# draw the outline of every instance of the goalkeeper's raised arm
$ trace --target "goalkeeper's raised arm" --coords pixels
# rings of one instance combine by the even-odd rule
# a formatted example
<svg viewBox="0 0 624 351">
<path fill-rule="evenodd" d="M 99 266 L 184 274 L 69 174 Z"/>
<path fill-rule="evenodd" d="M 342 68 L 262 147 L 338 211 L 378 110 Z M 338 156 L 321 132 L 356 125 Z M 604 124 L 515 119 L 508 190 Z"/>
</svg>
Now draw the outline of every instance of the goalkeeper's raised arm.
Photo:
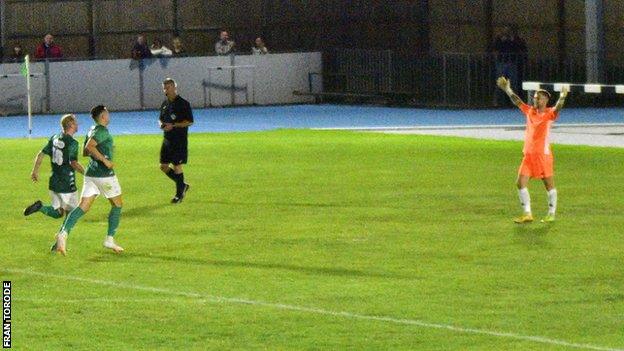
<svg viewBox="0 0 624 351">
<path fill-rule="evenodd" d="M 512 102 L 512 103 L 518 107 L 524 103 L 520 97 L 514 93 L 512 89 L 511 88 L 510 82 L 507 78 L 503 77 L 499 77 L 496 82 L 497 86 L 507 94 L 510 98 Z"/>
<path fill-rule="evenodd" d="M 557 102 L 554 107 L 557 112 L 559 112 L 563 107 L 565 103 L 565 100 L 568 94 L 569 90 L 570 89 L 566 86 L 563 86 L 561 90 L 559 98 Z"/>
</svg>

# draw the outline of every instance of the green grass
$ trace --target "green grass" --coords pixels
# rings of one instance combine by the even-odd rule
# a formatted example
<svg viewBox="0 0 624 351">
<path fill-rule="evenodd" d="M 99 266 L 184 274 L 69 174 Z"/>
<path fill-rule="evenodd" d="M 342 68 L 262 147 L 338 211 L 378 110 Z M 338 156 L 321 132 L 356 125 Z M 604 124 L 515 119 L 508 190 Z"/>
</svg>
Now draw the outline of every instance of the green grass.
<svg viewBox="0 0 624 351">
<path fill-rule="evenodd" d="M 0 140 L 2 217 L 0 278 L 13 281 L 13 343 L 15 349 L 167 349 L 314 350 L 318 349 L 487 350 L 566 350 L 570 347 L 526 340 L 294 310 L 226 301 L 214 302 L 208 296 L 245 299 L 363 315 L 412 320 L 624 349 L 624 218 L 622 214 L 624 194 L 624 149 L 556 146 L 556 178 L 559 195 L 558 221 L 553 225 L 514 225 L 510 219 L 520 212 L 514 182 L 521 155 L 521 143 L 423 136 L 311 131 L 275 131 L 258 133 L 220 134 L 193 134 L 190 141 L 190 162 L 184 172 L 192 188 L 182 205 L 169 205 L 174 184 L 158 171 L 159 136 L 122 136 L 116 138 L 116 160 L 125 203 L 117 240 L 127 251 L 117 256 L 100 247 L 106 230 L 108 203 L 99 198 L 90 212 L 81 219 L 69 237 L 67 258 L 48 254 L 47 250 L 61 222 L 36 214 L 25 219 L 20 211 L 35 199 L 49 200 L 46 181 L 33 185 L 28 178 L 34 153 L 43 145 L 43 140 Z M 547 206 L 542 184 L 534 181 L 530 187 L 535 215 L 545 214 Z M 46 163 L 42 177 L 46 180 L 49 167 Z"/>
</svg>

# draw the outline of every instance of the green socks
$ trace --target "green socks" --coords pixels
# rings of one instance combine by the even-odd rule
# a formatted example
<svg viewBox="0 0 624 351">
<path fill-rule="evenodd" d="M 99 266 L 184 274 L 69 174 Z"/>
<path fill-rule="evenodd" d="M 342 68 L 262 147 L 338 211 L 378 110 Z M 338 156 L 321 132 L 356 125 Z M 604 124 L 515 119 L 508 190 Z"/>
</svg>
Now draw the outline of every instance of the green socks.
<svg viewBox="0 0 624 351">
<path fill-rule="evenodd" d="M 85 212 L 79 207 L 77 207 L 73 210 L 72 210 L 65 220 L 62 227 L 61 226 L 61 230 L 66 232 L 69 234 L 72 229 L 75 225 L 79 218 L 83 216 Z"/>
<path fill-rule="evenodd" d="M 121 213 L 121 207 L 117 207 L 113 206 L 109 212 L 108 221 L 108 236 L 114 236 L 119 225 Z M 71 211 L 65 220 L 61 229 L 69 234 L 75 225 L 79 218 L 83 216 L 85 212 L 79 207 L 77 207 Z"/>
<path fill-rule="evenodd" d="M 114 236 L 119 225 L 121 213 L 122 208 L 120 207 L 112 206 L 111 209 L 109 213 L 108 220 L 108 236 Z"/>
<path fill-rule="evenodd" d="M 51 206 L 44 206 L 40 208 L 39 211 L 48 216 L 53 218 L 57 219 L 62 217 L 62 214 Z"/>
</svg>

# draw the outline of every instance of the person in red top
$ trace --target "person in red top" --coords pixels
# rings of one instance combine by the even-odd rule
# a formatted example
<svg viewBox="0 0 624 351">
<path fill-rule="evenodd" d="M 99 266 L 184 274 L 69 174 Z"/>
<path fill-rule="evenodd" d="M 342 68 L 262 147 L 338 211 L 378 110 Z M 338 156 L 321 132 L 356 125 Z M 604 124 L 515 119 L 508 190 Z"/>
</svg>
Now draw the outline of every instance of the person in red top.
<svg viewBox="0 0 624 351">
<path fill-rule="evenodd" d="M 52 35 L 48 33 L 44 36 L 44 41 L 37 46 L 35 53 L 35 59 L 55 59 L 62 58 L 63 56 L 62 50 L 60 46 L 59 46 L 54 43 L 54 39 Z"/>
<path fill-rule="evenodd" d="M 554 222 L 557 203 L 557 193 L 554 182 L 553 163 L 553 156 L 549 141 L 551 125 L 557 118 L 565 102 L 569 89 L 565 85 L 561 90 L 559 98 L 554 107 L 547 107 L 551 95 L 548 91 L 541 89 L 535 92 L 532 106 L 527 105 L 511 90 L 510 81 L 504 77 L 498 77 L 497 86 L 507 94 L 511 100 L 526 115 L 526 126 L 523 152 L 524 156 L 518 173 L 517 184 L 520 201 L 523 207 L 523 215 L 513 219 L 517 223 L 525 223 L 534 221 L 531 210 L 529 191 L 527 187 L 530 178 L 538 178 L 542 180 L 548 193 L 549 212 L 543 219 L 542 222 Z"/>
</svg>

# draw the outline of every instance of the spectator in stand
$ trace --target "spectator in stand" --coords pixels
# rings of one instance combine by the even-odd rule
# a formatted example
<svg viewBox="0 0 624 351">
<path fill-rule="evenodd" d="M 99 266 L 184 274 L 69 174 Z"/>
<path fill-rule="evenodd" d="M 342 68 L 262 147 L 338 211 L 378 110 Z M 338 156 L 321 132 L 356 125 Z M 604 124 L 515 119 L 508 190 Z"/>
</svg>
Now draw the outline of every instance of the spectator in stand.
<svg viewBox="0 0 624 351">
<path fill-rule="evenodd" d="M 517 35 L 515 28 L 509 27 L 505 27 L 500 35 L 495 41 L 493 45 L 493 49 L 496 61 L 496 76 L 499 77 L 503 76 L 511 81 L 512 87 L 515 91 L 520 91 L 521 75 L 520 77 L 519 70 L 520 66 L 523 62 L 527 53 L 527 49 L 525 41 Z"/>
<path fill-rule="evenodd" d="M 172 56 L 172 51 L 166 47 L 162 45 L 162 44 L 159 39 L 154 39 L 154 41 L 150 49 L 151 54 L 155 57 L 168 57 Z"/>
<path fill-rule="evenodd" d="M 255 55 L 261 55 L 268 54 L 268 48 L 267 48 L 265 43 L 261 37 L 259 37 L 255 39 L 255 43 L 253 47 L 252 48 L 252 53 Z"/>
<path fill-rule="evenodd" d="M 45 35 L 43 42 L 38 45 L 35 52 L 35 59 L 59 59 L 63 57 L 62 48 L 54 43 L 54 37 L 49 33 Z"/>
<path fill-rule="evenodd" d="M 152 58 L 152 54 L 150 50 L 147 45 L 146 40 L 144 35 L 139 35 L 132 49 L 131 54 L 132 59 L 139 60 L 148 58 Z"/>
<path fill-rule="evenodd" d="M 172 51 L 172 55 L 175 57 L 183 57 L 187 56 L 186 50 L 184 48 L 181 39 L 178 37 L 174 37 L 172 41 L 173 48 Z"/>
<path fill-rule="evenodd" d="M 25 54 L 23 52 L 22 47 L 18 44 L 15 44 L 11 53 L 7 58 L 6 60 L 7 62 L 18 63 L 23 62 Z"/>
<path fill-rule="evenodd" d="M 229 35 L 227 31 L 221 31 L 219 40 L 215 45 L 215 51 L 217 55 L 228 55 L 231 53 L 233 53 L 233 49 L 235 45 L 234 41 L 229 40 Z"/>
</svg>

